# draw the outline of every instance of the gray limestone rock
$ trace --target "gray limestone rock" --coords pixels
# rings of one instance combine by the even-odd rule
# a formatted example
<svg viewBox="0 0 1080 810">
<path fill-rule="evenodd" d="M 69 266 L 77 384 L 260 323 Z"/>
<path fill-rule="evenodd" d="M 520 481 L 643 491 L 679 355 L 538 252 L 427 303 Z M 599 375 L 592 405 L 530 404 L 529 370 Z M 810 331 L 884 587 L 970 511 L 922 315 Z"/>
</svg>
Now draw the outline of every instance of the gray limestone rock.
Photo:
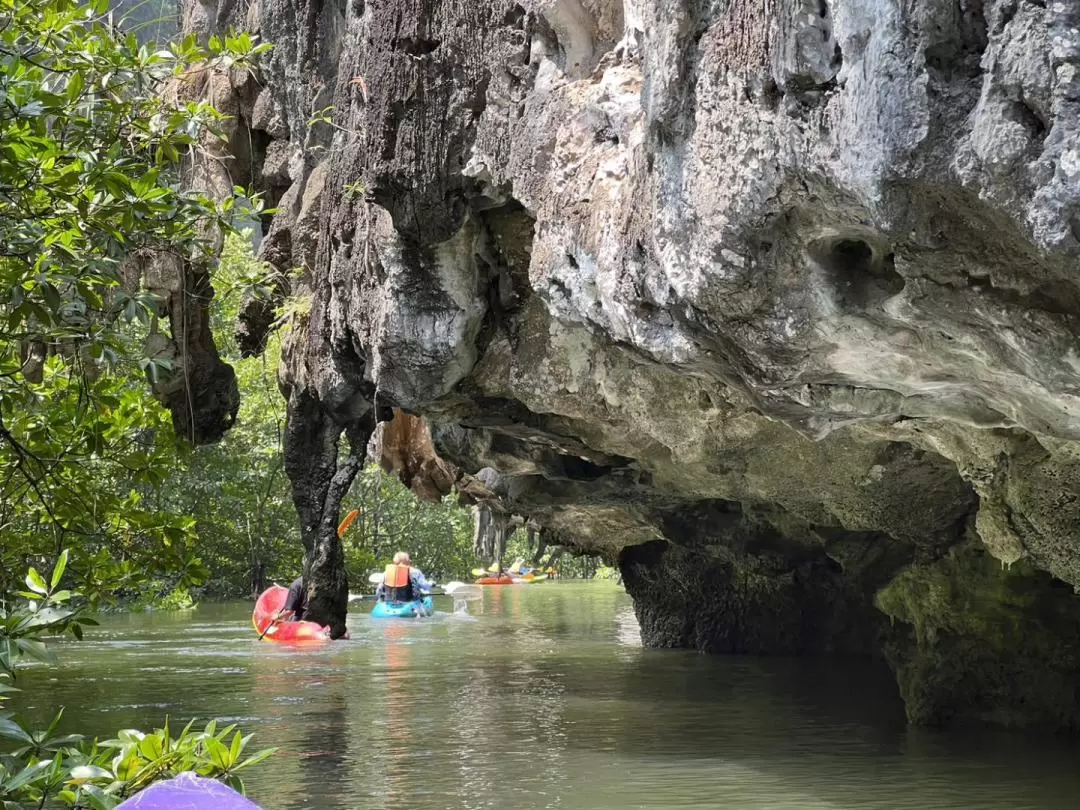
<svg viewBox="0 0 1080 810">
<path fill-rule="evenodd" d="M 1024 677 L 1023 650 L 989 640 L 986 622 L 956 630 L 946 615 L 927 615 L 904 644 L 878 638 L 885 615 L 913 628 L 913 615 L 874 595 L 900 577 L 938 571 L 957 547 L 975 547 L 989 564 L 954 568 L 952 585 L 1020 622 L 1031 616 L 1007 596 L 1005 565 L 1021 562 L 1038 605 L 1073 615 L 1080 578 L 1080 277 L 1080 5 L 1062 0 L 727 0 L 417 0 L 294 4 L 261 0 L 257 26 L 276 47 L 255 107 L 266 133 L 291 136 L 301 158 L 263 248 L 310 269 L 311 320 L 288 350 L 284 375 L 296 443 L 289 452 L 320 455 L 326 476 L 295 465 L 289 471 L 313 538 L 338 437 L 370 419 L 373 400 L 428 417 L 436 450 L 466 473 L 494 467 L 505 482 L 504 506 L 580 548 L 620 559 L 648 641 L 720 651 L 889 653 L 915 721 L 942 719 L 948 694 L 926 695 L 930 686 L 963 676 L 943 651 L 976 650 L 980 667 L 1001 669 L 956 699 L 983 718 L 1047 723 L 1052 713 L 999 681 Z M 1043 623 L 1038 654 L 1060 644 L 1053 687 L 1060 725 L 1075 725 L 1077 692 L 1068 688 L 1075 637 L 1065 624 Z M 333 126 L 306 123 L 332 103 Z M 655 583 L 680 571 L 678 594 Z"/>
</svg>

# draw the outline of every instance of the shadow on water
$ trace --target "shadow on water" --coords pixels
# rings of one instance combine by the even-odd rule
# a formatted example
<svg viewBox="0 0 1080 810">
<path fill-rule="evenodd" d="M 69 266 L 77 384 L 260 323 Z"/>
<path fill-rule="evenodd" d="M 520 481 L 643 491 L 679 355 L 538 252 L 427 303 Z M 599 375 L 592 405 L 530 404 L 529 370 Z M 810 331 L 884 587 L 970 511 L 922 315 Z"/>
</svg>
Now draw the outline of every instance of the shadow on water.
<svg viewBox="0 0 1080 810">
<path fill-rule="evenodd" d="M 56 703 L 68 704 L 67 726 L 108 734 L 123 726 L 146 727 L 173 718 L 224 716 L 255 733 L 255 746 L 279 746 L 282 752 L 248 776 L 250 793 L 269 810 L 312 808 L 616 808 L 659 807 L 806 808 L 991 808 L 1072 808 L 1080 788 L 1075 741 L 997 732 L 937 734 L 907 731 L 893 679 L 884 668 L 860 663 L 727 657 L 641 650 L 628 598 L 614 585 L 561 583 L 486 589 L 483 602 L 470 604 L 471 621 L 450 614 L 451 600 L 436 605 L 444 613 L 422 621 L 376 621 L 360 611 L 349 616 L 350 641 L 299 650 L 253 640 L 247 605 L 207 605 L 186 616 L 109 617 L 87 642 L 61 646 L 61 669 L 35 668 L 25 680 L 27 713 L 43 718 Z"/>
</svg>

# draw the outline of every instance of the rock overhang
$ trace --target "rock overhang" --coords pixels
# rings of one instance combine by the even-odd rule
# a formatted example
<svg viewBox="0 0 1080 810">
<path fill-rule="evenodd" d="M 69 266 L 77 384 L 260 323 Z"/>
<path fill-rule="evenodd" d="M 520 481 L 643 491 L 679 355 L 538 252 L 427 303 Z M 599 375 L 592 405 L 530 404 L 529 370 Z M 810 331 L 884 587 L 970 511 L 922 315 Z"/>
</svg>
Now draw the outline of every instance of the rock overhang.
<svg viewBox="0 0 1080 810">
<path fill-rule="evenodd" d="M 277 47 L 258 106 L 291 154 L 303 154 L 264 245 L 264 256 L 308 269 L 313 318 L 290 345 L 286 370 L 298 420 L 318 401 L 340 430 L 377 402 L 427 416 L 438 454 L 468 472 L 494 467 L 507 479 L 504 506 L 549 527 L 568 545 L 621 559 L 648 639 L 716 649 L 882 652 L 885 614 L 914 627 L 905 600 L 874 598 L 902 576 L 982 593 L 998 565 L 994 600 L 1031 619 L 1031 605 L 1011 604 L 1001 583 L 1035 583 L 1067 615 L 1073 596 L 1046 583 L 1080 584 L 1080 467 L 1077 463 L 1080 191 L 1080 11 L 1065 3 L 800 0 L 703 5 L 682 0 L 590 0 L 313 4 L 300 16 L 266 0 L 253 18 Z M 957 693 L 931 694 L 940 650 L 979 647 L 978 661 L 1006 654 L 985 633 L 943 619 L 938 633 L 917 633 L 890 646 L 902 672 L 914 718 L 929 719 Z M 702 630 L 642 572 L 684 575 L 718 618 Z M 306 127 L 311 108 L 333 96 L 335 127 Z M 737 583 L 748 596 L 741 606 L 718 583 Z M 796 628 L 800 600 L 819 617 Z M 969 694 L 963 711 L 993 713 Z M 1051 667 L 1067 683 L 1069 668 L 1056 658 Z"/>
</svg>

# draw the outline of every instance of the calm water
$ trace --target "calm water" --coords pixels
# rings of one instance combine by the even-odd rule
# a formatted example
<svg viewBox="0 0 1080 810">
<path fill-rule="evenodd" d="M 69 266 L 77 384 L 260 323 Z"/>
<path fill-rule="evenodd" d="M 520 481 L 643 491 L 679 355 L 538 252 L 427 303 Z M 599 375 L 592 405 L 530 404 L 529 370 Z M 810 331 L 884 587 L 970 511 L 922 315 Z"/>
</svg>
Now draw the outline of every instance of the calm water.
<svg viewBox="0 0 1080 810">
<path fill-rule="evenodd" d="M 177 725 L 191 717 L 225 717 L 256 733 L 253 746 L 280 746 L 283 751 L 248 776 L 249 794 L 270 810 L 310 808 L 506 809 L 525 808 L 887 808 L 891 810 L 953 808 L 1074 808 L 1080 805 L 1080 746 L 1074 741 L 996 732 L 939 734 L 907 731 L 889 673 L 875 669 L 800 661 L 713 657 L 641 649 L 628 597 L 615 585 L 564 583 L 486 589 L 484 602 L 470 605 L 471 617 L 442 614 L 424 621 L 375 621 L 358 611 L 350 615 L 351 640 L 300 651 L 254 640 L 248 605 L 206 605 L 191 613 L 110 617 L 85 642 L 60 645 L 60 669 L 35 668 L 24 679 L 26 713 L 44 717 L 53 706 L 67 705 L 67 726 L 110 735 L 120 727 L 151 727 L 170 715 Z"/>
</svg>

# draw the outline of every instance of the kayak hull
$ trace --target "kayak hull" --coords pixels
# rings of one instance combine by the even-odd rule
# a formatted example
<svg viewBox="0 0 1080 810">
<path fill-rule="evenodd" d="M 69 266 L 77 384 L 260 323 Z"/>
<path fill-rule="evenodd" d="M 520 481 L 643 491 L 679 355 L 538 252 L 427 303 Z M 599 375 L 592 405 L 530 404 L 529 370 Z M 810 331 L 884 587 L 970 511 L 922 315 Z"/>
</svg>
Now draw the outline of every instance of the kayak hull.
<svg viewBox="0 0 1080 810">
<path fill-rule="evenodd" d="M 184 772 L 171 779 L 154 784 L 123 802 L 115 810 L 191 810 L 195 808 L 213 808 L 217 810 L 262 810 L 259 806 L 231 788 L 216 780 L 202 777 L 190 772 Z"/>
<path fill-rule="evenodd" d="M 380 601 L 376 602 L 371 612 L 372 618 L 386 619 L 395 618 L 415 618 L 418 614 L 418 607 L 422 607 L 423 613 L 429 616 L 433 611 L 433 603 L 431 597 L 425 597 L 421 600 L 415 600 L 408 602 L 394 602 Z"/>
<path fill-rule="evenodd" d="M 305 643 L 326 641 L 330 639 L 330 629 L 313 622 L 305 621 L 293 621 L 279 622 L 271 627 L 272 619 L 283 607 L 288 596 L 288 589 L 279 585 L 273 585 L 262 593 L 257 600 L 253 612 L 252 619 L 255 630 L 264 640 L 282 643 Z"/>
<path fill-rule="evenodd" d="M 513 577 L 514 584 L 529 584 L 538 583 L 544 581 L 548 578 L 546 574 L 535 575 L 531 573 L 527 575 L 519 577 Z"/>
<path fill-rule="evenodd" d="M 514 584 L 514 579 L 510 576 L 504 574 L 499 576 L 488 576 L 477 579 L 475 584 L 480 585 L 510 585 Z"/>
</svg>

